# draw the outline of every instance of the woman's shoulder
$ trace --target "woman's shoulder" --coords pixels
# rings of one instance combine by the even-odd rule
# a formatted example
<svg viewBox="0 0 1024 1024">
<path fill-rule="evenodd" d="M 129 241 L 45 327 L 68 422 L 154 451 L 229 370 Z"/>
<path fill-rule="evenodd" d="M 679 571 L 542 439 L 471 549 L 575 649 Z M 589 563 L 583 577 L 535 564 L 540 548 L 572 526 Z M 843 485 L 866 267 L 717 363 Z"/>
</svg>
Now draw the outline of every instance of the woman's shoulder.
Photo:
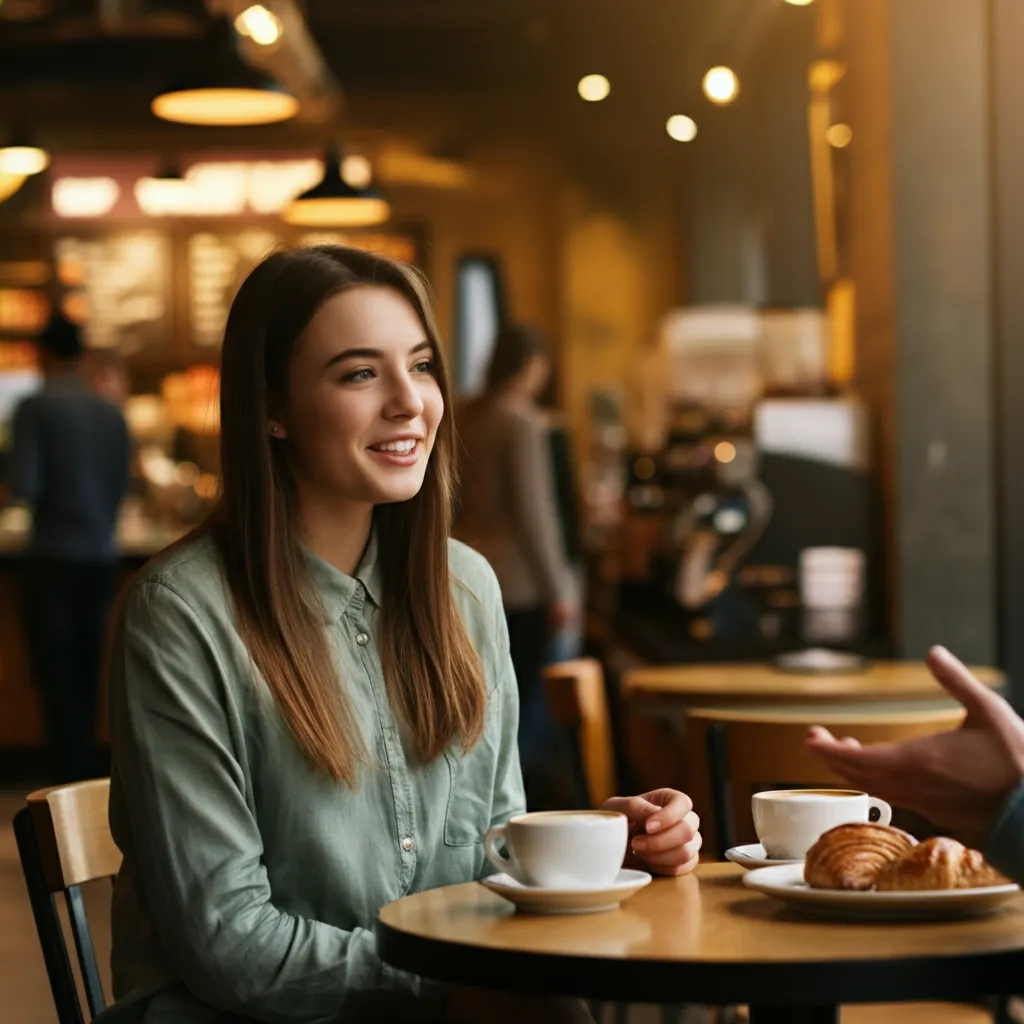
<svg viewBox="0 0 1024 1024">
<path fill-rule="evenodd" d="M 226 604 L 226 586 L 219 554 L 213 538 L 207 532 L 201 532 L 170 547 L 147 563 L 139 572 L 133 581 L 129 597 L 137 597 L 143 593 L 154 594 L 166 594 L 168 600 L 178 599 L 193 608 L 224 608 Z"/>
<path fill-rule="evenodd" d="M 493 620 L 502 612 L 502 601 L 499 583 L 492 567 L 485 557 L 463 542 L 449 538 L 449 563 L 451 576 L 458 594 L 464 595 L 469 604 L 477 607 L 484 616 Z"/>
</svg>

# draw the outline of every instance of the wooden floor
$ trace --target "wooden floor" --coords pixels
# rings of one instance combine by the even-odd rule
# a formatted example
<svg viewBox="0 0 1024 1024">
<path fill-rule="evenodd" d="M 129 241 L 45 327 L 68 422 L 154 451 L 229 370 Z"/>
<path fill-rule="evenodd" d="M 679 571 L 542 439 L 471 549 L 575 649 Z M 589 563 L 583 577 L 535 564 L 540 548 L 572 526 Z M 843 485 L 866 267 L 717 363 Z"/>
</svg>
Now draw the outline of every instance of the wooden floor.
<svg viewBox="0 0 1024 1024">
<path fill-rule="evenodd" d="M 56 1020 L 30 908 L 23 884 L 11 823 L 14 814 L 22 803 L 21 793 L 0 793 L 0 1021 L 16 1024 L 55 1024 Z M 929 1004 L 902 1005 L 847 1008 L 842 1012 L 842 1024 L 984 1024 L 992 1019 L 988 1014 L 975 1008 Z M 105 896 L 101 888 L 85 895 L 90 908 L 98 956 L 105 965 L 109 949 L 109 923 L 101 910 Z M 636 1006 L 631 1009 L 629 1024 L 659 1024 L 661 1016 L 656 1008 Z M 703 1024 L 711 1016 L 701 1008 L 694 1008 L 686 1017 L 686 1024 Z"/>
</svg>

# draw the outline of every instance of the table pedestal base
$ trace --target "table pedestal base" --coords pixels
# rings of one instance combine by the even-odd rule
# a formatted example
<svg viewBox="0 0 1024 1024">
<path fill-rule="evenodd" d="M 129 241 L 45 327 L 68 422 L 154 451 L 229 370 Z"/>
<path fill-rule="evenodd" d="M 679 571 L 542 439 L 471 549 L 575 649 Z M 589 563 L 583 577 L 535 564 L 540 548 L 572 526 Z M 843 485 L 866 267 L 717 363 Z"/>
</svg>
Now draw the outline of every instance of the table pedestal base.
<svg viewBox="0 0 1024 1024">
<path fill-rule="evenodd" d="M 837 1006 L 830 1005 L 822 1006 L 752 1006 L 750 1008 L 750 1024 L 839 1024 L 839 1011 Z"/>
</svg>

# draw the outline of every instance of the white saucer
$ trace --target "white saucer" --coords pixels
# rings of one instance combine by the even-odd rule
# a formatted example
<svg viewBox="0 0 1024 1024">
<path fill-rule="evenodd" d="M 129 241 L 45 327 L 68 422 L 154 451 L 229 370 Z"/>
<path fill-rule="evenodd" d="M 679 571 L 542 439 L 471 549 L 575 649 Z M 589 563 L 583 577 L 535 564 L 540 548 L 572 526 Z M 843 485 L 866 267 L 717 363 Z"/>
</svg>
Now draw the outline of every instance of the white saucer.
<svg viewBox="0 0 1024 1024">
<path fill-rule="evenodd" d="M 803 880 L 803 865 L 799 863 L 763 868 L 751 871 L 743 877 L 744 885 L 777 899 L 796 909 L 836 917 L 882 920 L 900 920 L 954 918 L 988 913 L 998 909 L 1019 892 L 1019 885 L 1013 884 L 965 889 L 886 892 L 813 889 Z"/>
<path fill-rule="evenodd" d="M 610 910 L 651 882 L 652 878 L 648 872 L 623 868 L 610 886 L 594 889 L 550 889 L 526 886 L 504 873 L 496 874 L 481 880 L 481 884 L 514 904 L 520 911 L 542 914 L 579 914 Z"/>
<path fill-rule="evenodd" d="M 803 859 L 775 859 L 769 858 L 762 844 L 749 844 L 730 848 L 724 854 L 726 859 L 749 870 L 765 867 L 798 863 L 803 863 Z"/>
</svg>

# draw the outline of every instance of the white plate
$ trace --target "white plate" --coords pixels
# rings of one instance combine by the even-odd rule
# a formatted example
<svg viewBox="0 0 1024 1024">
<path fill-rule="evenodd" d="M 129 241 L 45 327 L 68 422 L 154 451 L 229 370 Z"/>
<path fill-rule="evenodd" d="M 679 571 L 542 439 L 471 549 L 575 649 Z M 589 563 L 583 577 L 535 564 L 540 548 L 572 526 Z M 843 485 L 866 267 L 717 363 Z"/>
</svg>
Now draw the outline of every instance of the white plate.
<svg viewBox="0 0 1024 1024">
<path fill-rule="evenodd" d="M 769 858 L 762 844 L 749 844 L 730 848 L 724 854 L 726 859 L 739 865 L 749 870 L 765 867 L 798 863 L 802 864 L 804 860 L 789 860 Z"/>
<path fill-rule="evenodd" d="M 651 882 L 651 875 L 645 871 L 622 869 L 611 886 L 594 889 L 550 889 L 526 886 L 504 873 L 496 874 L 481 880 L 481 884 L 511 902 L 521 911 L 544 914 L 581 914 L 615 909 L 620 903 Z"/>
<path fill-rule="evenodd" d="M 793 907 L 807 912 L 837 917 L 898 920 L 958 917 L 988 913 L 998 909 L 1020 890 L 1016 884 L 966 889 L 891 892 L 813 889 L 804 882 L 802 863 L 754 869 L 743 876 L 744 884 L 755 890 L 778 899 Z"/>
</svg>

